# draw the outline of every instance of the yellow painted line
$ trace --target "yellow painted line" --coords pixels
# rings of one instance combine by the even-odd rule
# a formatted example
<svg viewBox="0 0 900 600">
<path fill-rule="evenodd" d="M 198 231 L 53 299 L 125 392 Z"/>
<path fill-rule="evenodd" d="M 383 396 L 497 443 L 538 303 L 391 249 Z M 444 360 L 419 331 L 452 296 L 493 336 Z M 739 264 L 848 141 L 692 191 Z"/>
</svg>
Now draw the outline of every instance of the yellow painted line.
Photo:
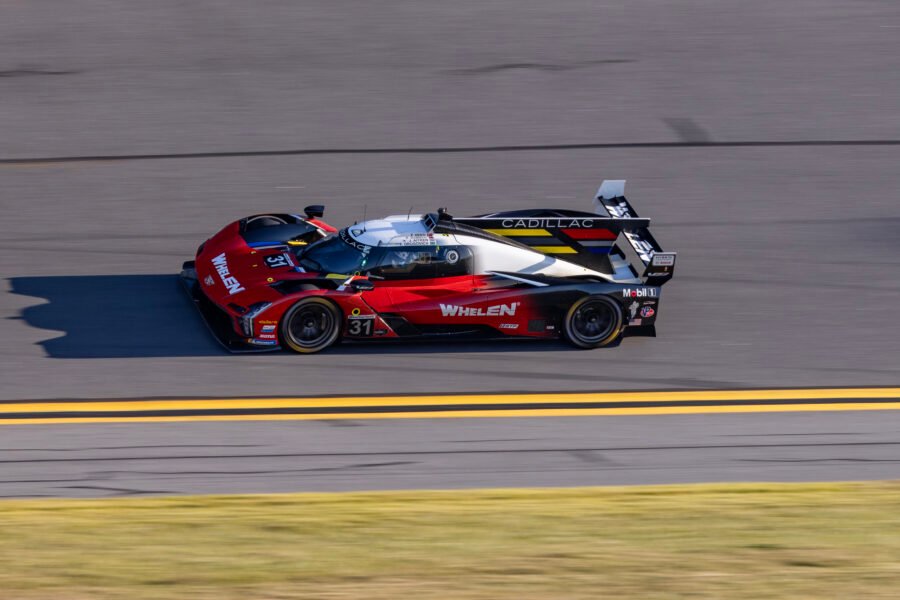
<svg viewBox="0 0 900 600">
<path fill-rule="evenodd" d="M 566 246 L 531 246 L 535 250 L 547 254 L 571 254 L 578 253 L 576 249 Z"/>
<path fill-rule="evenodd" d="M 679 402 L 729 400 L 734 401 L 775 400 L 828 400 L 854 398 L 868 399 L 889 398 L 900 398 L 900 388 L 831 388 L 825 389 L 720 390 L 659 392 L 653 391 L 623 392 L 510 394 L 410 396 L 368 396 L 321 398 L 312 397 L 274 398 L 153 399 L 141 399 L 87 402 L 42 402 L 36 403 L 0 402 L 0 413 L 143 411 L 231 409 L 243 409 L 388 406 L 409 407 L 447 405 L 575 403 L 617 402 Z M 704 413 L 712 407 L 708 407 L 697 407 Z M 566 411 L 583 409 L 552 409 Z M 847 403 L 851 407 L 859 404 Z"/>
<path fill-rule="evenodd" d="M 900 410 L 900 388 L 831 388 L 821 389 L 717 390 L 698 391 L 570 393 L 355 397 L 334 398 L 143 399 L 82 402 L 0 402 L 0 414 L 21 414 L 23 418 L 0 418 L 0 425 L 129 422 L 228 421 L 425 418 L 477 418 L 641 415 L 872 410 Z M 253 414 L 162 415 L 150 416 L 127 413 L 203 410 L 227 411 L 239 409 L 258 411 Z M 624 403 L 636 404 L 628 407 L 546 407 L 529 409 L 528 405 L 559 403 L 577 404 L 590 403 Z M 314 414 L 266 414 L 266 409 L 335 409 Z M 393 407 L 389 411 L 368 413 L 344 412 L 344 408 L 367 407 Z M 696 402 L 730 401 L 742 404 L 693 406 L 677 404 Z M 505 405 L 513 405 L 499 410 L 478 409 L 478 405 Z M 655 402 L 675 403 L 668 406 L 639 406 Z M 788 404 L 764 405 L 760 401 L 786 401 Z M 894 399 L 898 402 L 867 402 L 858 400 Z M 428 407 L 441 407 L 437 410 L 422 410 Z M 852 399 L 856 402 L 838 402 L 843 399 Z M 113 412 L 120 415 L 97 414 Z M 815 400 L 839 401 L 830 403 Z"/>
<path fill-rule="evenodd" d="M 485 229 L 487 232 L 499 235 L 511 237 L 552 237 L 551 233 L 545 229 Z"/>
<path fill-rule="evenodd" d="M 481 410 L 459 411 L 378 413 L 342 413 L 285 415 L 281 414 L 241 415 L 163 416 L 157 417 L 107 417 L 11 419 L 0 419 L 0 425 L 41 424 L 111 423 L 122 422 L 179 422 L 202 421 L 256 421 L 360 419 L 412 419 L 459 418 L 557 417 L 666 415 L 683 414 L 791 412 L 853 411 L 900 410 L 900 402 L 894 403 L 825 404 L 784 405 L 764 406 L 758 405 L 734 406 L 637 407 L 631 408 L 591 409 L 551 409 L 491 411 Z"/>
</svg>

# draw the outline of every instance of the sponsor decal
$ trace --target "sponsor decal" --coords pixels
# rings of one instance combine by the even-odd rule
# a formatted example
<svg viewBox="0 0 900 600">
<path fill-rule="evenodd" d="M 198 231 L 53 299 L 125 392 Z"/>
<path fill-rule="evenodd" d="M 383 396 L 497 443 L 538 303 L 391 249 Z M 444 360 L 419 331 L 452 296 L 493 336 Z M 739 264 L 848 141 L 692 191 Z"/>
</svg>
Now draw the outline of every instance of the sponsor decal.
<svg viewBox="0 0 900 600">
<path fill-rule="evenodd" d="M 519 302 L 513 302 L 512 304 L 506 305 L 507 304 L 494 305 L 487 307 L 465 307 L 456 305 L 440 304 L 442 316 L 447 317 L 471 317 L 494 316 L 514 316 L 517 308 L 521 303 Z"/>
<path fill-rule="evenodd" d="M 273 334 L 260 334 L 259 337 L 261 339 L 276 339 L 276 336 Z"/>
<path fill-rule="evenodd" d="M 269 268 L 293 267 L 293 263 L 288 254 L 284 252 L 284 254 L 265 256 L 264 261 Z"/>
<path fill-rule="evenodd" d="M 339 235 L 340 239 L 363 254 L 368 255 L 371 250 L 371 247 L 358 241 L 352 237 L 346 228 L 339 230 Z M 363 232 L 360 230 L 354 230 L 354 232 L 359 231 L 358 235 Z"/>
<path fill-rule="evenodd" d="M 651 265 L 656 266 L 665 267 L 674 266 L 675 260 L 675 254 L 671 253 L 655 253 L 653 255 Z"/>
<path fill-rule="evenodd" d="M 354 308 L 351 310 L 351 314 L 352 316 L 356 316 L 360 315 L 361 312 L 359 308 Z"/>
<path fill-rule="evenodd" d="M 499 325 L 500 330 L 501 329 L 508 329 L 513 330 L 518 328 L 520 324 L 508 323 L 504 323 Z"/>
<path fill-rule="evenodd" d="M 421 246 L 428 246 L 435 245 L 435 242 L 433 234 L 418 233 L 408 234 L 408 235 L 400 240 L 400 245 Z"/>
<path fill-rule="evenodd" d="M 646 273 L 647 278 L 648 277 L 655 277 L 666 276 L 671 275 L 671 273 L 667 271 L 658 271 L 656 272 L 650 272 Z"/>
<path fill-rule="evenodd" d="M 376 336 L 380 336 L 385 335 L 389 332 L 385 329 L 376 329 L 374 333 L 375 333 Z"/>
<path fill-rule="evenodd" d="M 277 321 L 273 320 L 261 320 L 257 321 L 257 323 L 265 325 L 272 325 L 277 324 Z"/>
<path fill-rule="evenodd" d="M 628 308 L 629 310 L 629 319 L 631 319 L 635 318 L 637 311 L 639 307 L 639 302 L 635 301 L 630 304 Z"/>
<path fill-rule="evenodd" d="M 655 312 L 655 311 L 651 306 L 646 306 L 641 309 L 641 316 L 645 318 L 649 318 L 654 316 Z"/>
<path fill-rule="evenodd" d="M 460 257 L 459 253 L 455 250 L 448 250 L 445 254 L 445 259 L 448 264 L 452 265 L 458 262 Z"/>
<path fill-rule="evenodd" d="M 236 278 L 232 276 L 228 268 L 225 254 L 224 252 L 212 259 L 212 263 L 229 292 L 230 295 L 232 295 L 245 290 L 245 289 Z"/>
<path fill-rule="evenodd" d="M 357 337 L 369 337 L 373 335 L 375 319 L 375 315 L 362 316 L 352 317 L 348 319 L 347 335 Z"/>
<path fill-rule="evenodd" d="M 209 286 L 213 286 L 215 281 L 214 279 L 211 275 L 207 275 L 204 280 L 205 285 L 209 287 Z"/>
<path fill-rule="evenodd" d="M 252 344 L 257 345 L 272 346 L 277 345 L 277 340 L 267 340 L 251 338 L 247 341 Z"/>
<path fill-rule="evenodd" d="M 643 239 L 638 235 L 634 233 L 625 231 L 623 233 L 644 263 L 649 263 L 651 260 L 651 256 L 654 250 L 653 244 Z"/>
<path fill-rule="evenodd" d="M 276 327 L 275 325 L 266 325 L 262 326 L 261 331 L 263 333 L 270 333 L 275 331 Z"/>
<path fill-rule="evenodd" d="M 622 296 L 628 298 L 640 298 L 649 297 L 654 298 L 658 297 L 658 289 L 654 288 L 624 288 L 622 291 Z"/>
<path fill-rule="evenodd" d="M 626 202 L 621 202 L 617 204 L 603 204 L 608 211 L 612 217 L 619 218 L 633 218 L 633 215 L 630 213 L 628 205 Z"/>
<path fill-rule="evenodd" d="M 561 228 L 591 228 L 594 224 L 594 219 L 576 218 L 533 218 L 529 219 L 504 219 L 501 223 L 502 228 L 521 229 Z"/>
</svg>

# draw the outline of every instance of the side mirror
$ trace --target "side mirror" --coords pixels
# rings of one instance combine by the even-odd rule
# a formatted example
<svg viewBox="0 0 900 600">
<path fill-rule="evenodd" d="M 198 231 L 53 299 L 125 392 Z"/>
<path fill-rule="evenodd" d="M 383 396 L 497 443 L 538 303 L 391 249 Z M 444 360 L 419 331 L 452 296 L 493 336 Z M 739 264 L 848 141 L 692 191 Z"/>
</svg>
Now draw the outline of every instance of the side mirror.
<svg viewBox="0 0 900 600">
<path fill-rule="evenodd" d="M 369 291 L 375 289 L 375 285 L 370 281 L 366 279 L 358 279 L 360 280 L 355 280 L 350 284 L 352 289 L 356 292 L 360 292 Z"/>
<path fill-rule="evenodd" d="M 308 218 L 318 218 L 324 216 L 324 205 L 312 205 L 305 207 L 304 212 Z"/>
</svg>

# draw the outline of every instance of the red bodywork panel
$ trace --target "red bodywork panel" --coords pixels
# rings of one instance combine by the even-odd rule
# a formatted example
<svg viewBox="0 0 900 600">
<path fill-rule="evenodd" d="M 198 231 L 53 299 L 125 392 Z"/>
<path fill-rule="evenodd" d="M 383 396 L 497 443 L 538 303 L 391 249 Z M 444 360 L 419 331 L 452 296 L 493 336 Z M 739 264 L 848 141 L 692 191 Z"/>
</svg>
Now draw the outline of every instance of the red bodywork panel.
<svg viewBox="0 0 900 600">
<path fill-rule="evenodd" d="M 204 295 L 229 316 L 235 333 L 251 345 L 278 345 L 279 324 L 286 311 L 301 298 L 313 295 L 325 296 L 340 309 L 344 320 L 342 336 L 346 338 L 392 338 L 400 336 L 391 317 L 399 318 L 414 326 L 439 329 L 466 326 L 493 331 L 499 335 L 539 337 L 558 337 L 558 324 L 546 319 L 513 282 L 500 287 L 487 276 L 470 275 L 423 279 L 372 281 L 375 289 L 359 292 L 346 285 L 353 276 L 298 271 L 299 264 L 288 246 L 250 247 L 241 234 L 239 221 L 227 226 L 207 241 L 198 251 L 195 262 L 198 283 Z M 278 290 L 278 283 L 301 284 L 304 280 L 321 284 L 324 279 L 329 280 L 334 289 L 297 289 L 287 294 Z M 271 304 L 250 321 L 243 316 L 260 303 Z M 309 223 L 326 232 L 334 232 L 335 228 L 315 219 L 307 219 Z M 354 326 L 352 320 L 372 320 L 372 325 Z"/>
</svg>

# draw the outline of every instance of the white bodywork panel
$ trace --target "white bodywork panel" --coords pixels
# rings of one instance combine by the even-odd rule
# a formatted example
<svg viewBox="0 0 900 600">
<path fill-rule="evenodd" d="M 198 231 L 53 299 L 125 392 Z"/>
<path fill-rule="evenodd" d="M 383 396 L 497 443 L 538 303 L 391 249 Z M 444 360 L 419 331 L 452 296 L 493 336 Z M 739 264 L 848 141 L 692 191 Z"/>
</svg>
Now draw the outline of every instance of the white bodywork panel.
<svg viewBox="0 0 900 600">
<path fill-rule="evenodd" d="M 605 199 L 609 200 L 615 198 L 624 197 L 624 193 L 626 180 L 604 180 L 598 190 L 593 201 L 594 212 L 599 215 L 607 217 L 616 215 L 610 215 L 608 210 L 604 206 L 600 200 Z"/>
<path fill-rule="evenodd" d="M 592 275 L 610 279 L 608 275 L 534 251 L 509 245 L 499 242 L 472 236 L 459 235 L 455 236 L 459 243 L 471 247 L 474 253 L 475 261 L 474 267 L 476 274 L 484 274 L 490 272 L 503 271 L 527 274 L 541 274 L 562 277 Z"/>
<path fill-rule="evenodd" d="M 526 274 L 539 274 L 558 277 L 595 276 L 611 281 L 628 283 L 639 282 L 625 260 L 610 256 L 615 273 L 611 276 L 540 252 L 479 237 L 430 232 L 422 220 L 422 215 L 394 215 L 387 218 L 365 221 L 346 228 L 351 237 L 360 243 L 371 246 L 435 245 L 439 246 L 462 245 L 469 246 L 473 250 L 475 274 L 486 274 L 499 271 Z M 624 182 L 607 182 L 602 185 L 613 192 L 624 190 Z M 622 184 L 617 187 L 609 187 L 609 183 Z"/>
<path fill-rule="evenodd" d="M 433 245 L 442 243 L 446 238 L 451 237 L 446 234 L 432 234 L 422 221 L 422 215 L 416 214 L 409 215 L 395 215 L 379 219 L 361 222 L 347 228 L 352 238 L 363 244 L 371 246 Z"/>
</svg>

